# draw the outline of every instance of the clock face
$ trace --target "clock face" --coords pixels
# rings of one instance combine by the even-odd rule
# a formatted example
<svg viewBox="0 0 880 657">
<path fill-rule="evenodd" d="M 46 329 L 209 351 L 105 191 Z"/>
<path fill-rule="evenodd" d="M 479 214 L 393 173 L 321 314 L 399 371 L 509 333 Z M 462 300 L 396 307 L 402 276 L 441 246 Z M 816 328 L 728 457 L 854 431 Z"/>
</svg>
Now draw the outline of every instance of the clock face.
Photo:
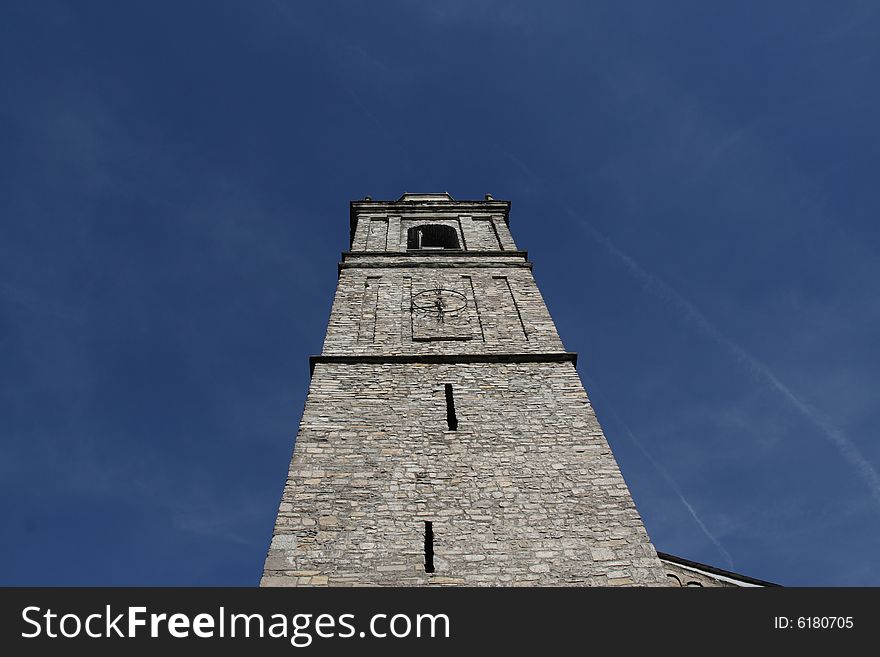
<svg viewBox="0 0 880 657">
<path fill-rule="evenodd" d="M 413 296 L 412 301 L 412 308 L 414 313 L 421 313 L 435 318 L 437 322 L 442 323 L 451 315 L 461 312 L 467 307 L 467 299 L 464 294 L 454 290 L 439 287 L 423 291 Z"/>
</svg>

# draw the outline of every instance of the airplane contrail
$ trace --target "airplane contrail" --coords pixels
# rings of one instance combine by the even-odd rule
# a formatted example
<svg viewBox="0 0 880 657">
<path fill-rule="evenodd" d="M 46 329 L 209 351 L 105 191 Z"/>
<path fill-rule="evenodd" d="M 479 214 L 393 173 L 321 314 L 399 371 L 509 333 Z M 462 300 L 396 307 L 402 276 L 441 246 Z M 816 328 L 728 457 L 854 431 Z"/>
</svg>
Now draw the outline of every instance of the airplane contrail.
<svg viewBox="0 0 880 657">
<path fill-rule="evenodd" d="M 729 351 L 738 363 L 763 380 L 779 393 L 804 417 L 817 427 L 842 456 L 855 470 L 870 490 L 875 500 L 880 504 L 880 475 L 872 464 L 866 459 L 858 448 L 842 431 L 835 427 L 817 411 L 804 402 L 786 385 L 778 378 L 768 366 L 722 333 L 704 314 L 672 287 L 640 266 L 633 258 L 619 250 L 613 243 L 590 224 L 576 215 L 569 207 L 560 202 L 562 206 L 607 252 L 624 265 L 631 275 L 643 284 L 647 291 L 678 309 L 685 319 Z"/>
<path fill-rule="evenodd" d="M 670 473 L 658 462 L 635 436 L 627 424 L 621 420 L 616 412 L 606 400 L 603 404 L 604 407 L 627 434 L 632 443 L 636 446 L 651 465 L 661 476 L 673 491 L 703 533 L 716 548 L 725 560 L 730 570 L 736 570 L 735 564 L 731 555 L 716 536 L 711 532 L 699 516 Z M 597 388 L 587 375 L 582 376 L 589 383 L 591 391 Z"/>
</svg>

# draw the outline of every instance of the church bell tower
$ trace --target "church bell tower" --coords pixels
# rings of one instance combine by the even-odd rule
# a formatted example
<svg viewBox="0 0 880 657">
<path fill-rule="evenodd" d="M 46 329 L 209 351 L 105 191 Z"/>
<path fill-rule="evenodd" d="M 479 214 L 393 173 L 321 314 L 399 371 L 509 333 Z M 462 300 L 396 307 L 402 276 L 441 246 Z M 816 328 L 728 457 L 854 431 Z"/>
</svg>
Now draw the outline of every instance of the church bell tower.
<svg viewBox="0 0 880 657">
<path fill-rule="evenodd" d="M 576 371 L 576 354 L 565 350 L 532 275 L 532 263 L 515 244 L 508 227 L 510 202 L 496 200 L 456 201 L 448 194 L 405 194 L 397 201 L 358 200 L 350 205 L 350 250 L 342 254 L 337 289 L 321 354 L 311 357 L 311 382 L 261 582 L 261 586 L 442 585 L 489 586 L 665 585 L 666 577 Z"/>
</svg>

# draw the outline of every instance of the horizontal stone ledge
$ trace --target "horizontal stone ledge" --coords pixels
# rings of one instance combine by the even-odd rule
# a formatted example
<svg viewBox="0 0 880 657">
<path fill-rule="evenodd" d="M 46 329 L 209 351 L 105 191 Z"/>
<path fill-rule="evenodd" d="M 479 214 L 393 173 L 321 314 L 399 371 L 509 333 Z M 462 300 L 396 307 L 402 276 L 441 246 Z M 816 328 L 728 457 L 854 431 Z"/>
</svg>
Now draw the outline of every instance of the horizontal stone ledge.
<svg viewBox="0 0 880 657">
<path fill-rule="evenodd" d="M 431 215 L 443 214 L 451 217 L 476 214 L 481 215 L 500 216 L 509 226 L 510 201 L 494 200 L 439 200 L 431 201 L 379 200 L 363 200 L 350 202 L 350 223 L 355 223 L 359 216 L 385 215 L 396 216 L 425 213 Z"/>
<path fill-rule="evenodd" d="M 380 251 L 342 251 L 343 260 L 353 257 L 362 257 L 366 256 L 373 257 L 453 257 L 466 258 L 472 256 L 482 258 L 489 256 L 494 257 L 515 257 L 528 259 L 528 252 L 520 250 L 478 250 L 456 249 L 440 249 L 432 250 L 420 249 L 412 249 L 410 250 L 392 251 L 388 250 Z"/>
<path fill-rule="evenodd" d="M 401 268 L 411 269 L 432 268 L 447 268 L 474 269 L 487 268 L 491 269 L 524 268 L 532 270 L 532 262 L 471 261 L 390 261 L 388 262 L 342 262 L 337 265 L 340 273 L 343 269 L 358 268 L 371 268 L 378 269 Z"/>
<path fill-rule="evenodd" d="M 507 363 L 533 363 L 568 362 L 577 365 L 577 352 L 546 352 L 544 353 L 446 354 L 409 354 L 387 355 L 312 355 L 309 360 L 311 373 L 313 373 L 315 365 L 319 363 L 338 364 L 410 364 L 414 363 L 437 364 Z"/>
</svg>

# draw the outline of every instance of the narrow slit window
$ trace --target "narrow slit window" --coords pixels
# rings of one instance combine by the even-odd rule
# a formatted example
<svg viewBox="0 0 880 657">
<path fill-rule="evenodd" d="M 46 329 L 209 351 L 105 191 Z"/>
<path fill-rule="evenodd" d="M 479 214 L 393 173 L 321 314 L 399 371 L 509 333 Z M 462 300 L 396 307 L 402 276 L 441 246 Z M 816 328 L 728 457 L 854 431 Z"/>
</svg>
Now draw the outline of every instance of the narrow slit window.
<svg viewBox="0 0 880 657">
<path fill-rule="evenodd" d="M 448 429 L 451 431 L 456 431 L 458 426 L 458 421 L 456 415 L 454 401 L 452 384 L 445 384 L 445 392 Z"/>
<path fill-rule="evenodd" d="M 425 572 L 430 573 L 435 572 L 435 569 L 433 560 L 434 556 L 433 541 L 434 540 L 432 522 L 430 521 L 425 521 L 424 536 L 425 568 Z"/>
</svg>

